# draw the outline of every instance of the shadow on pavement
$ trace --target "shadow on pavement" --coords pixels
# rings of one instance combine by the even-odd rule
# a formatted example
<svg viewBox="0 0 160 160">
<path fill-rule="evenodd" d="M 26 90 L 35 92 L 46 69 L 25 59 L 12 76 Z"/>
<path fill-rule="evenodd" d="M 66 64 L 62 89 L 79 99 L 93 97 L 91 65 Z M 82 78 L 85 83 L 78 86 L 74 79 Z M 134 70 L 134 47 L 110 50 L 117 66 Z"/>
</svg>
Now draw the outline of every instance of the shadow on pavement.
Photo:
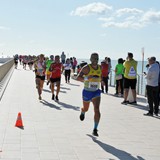
<svg viewBox="0 0 160 160">
<path fill-rule="evenodd" d="M 43 89 L 44 93 L 45 92 L 51 93 L 51 90 L 50 89 L 46 90 L 48 89 Z M 61 93 L 68 93 L 66 91 L 60 90 Z M 56 92 L 56 89 L 55 90 Z"/>
<path fill-rule="evenodd" d="M 68 83 L 68 85 L 75 86 L 81 86 L 76 84 L 71 83 Z"/>
<path fill-rule="evenodd" d="M 147 107 L 143 105 L 138 104 L 134 105 L 130 104 L 126 104 L 131 107 L 132 107 L 146 111 L 148 111 L 148 107 Z"/>
<path fill-rule="evenodd" d="M 51 90 L 43 89 L 44 93 L 45 92 L 51 93 Z"/>
<path fill-rule="evenodd" d="M 62 89 L 68 90 L 72 90 L 69 88 L 63 87 L 59 87 Z"/>
<path fill-rule="evenodd" d="M 57 101 L 54 102 L 56 102 L 61 105 L 62 105 L 63 108 L 72 109 L 78 111 L 80 111 L 80 107 L 76 106 L 75 106 L 61 102 Z"/>
<path fill-rule="evenodd" d="M 22 127 L 16 127 L 22 130 L 24 130 L 24 129 L 23 125 Z"/>
<path fill-rule="evenodd" d="M 91 135 L 87 134 L 87 136 L 91 137 L 93 141 L 99 145 L 102 149 L 118 158 L 118 159 L 123 160 L 145 160 L 145 159 L 139 156 L 136 157 L 136 158 L 131 155 L 131 154 L 127 152 L 116 148 L 112 146 L 102 142 L 96 139 L 97 138 Z"/>
<path fill-rule="evenodd" d="M 47 106 L 51 108 L 53 108 L 59 110 L 63 110 L 61 108 L 53 104 L 46 101 L 47 100 L 43 100 L 39 102 L 42 103 L 42 104 Z"/>
<path fill-rule="evenodd" d="M 60 90 L 60 93 L 68 93 L 66 91 Z"/>
</svg>

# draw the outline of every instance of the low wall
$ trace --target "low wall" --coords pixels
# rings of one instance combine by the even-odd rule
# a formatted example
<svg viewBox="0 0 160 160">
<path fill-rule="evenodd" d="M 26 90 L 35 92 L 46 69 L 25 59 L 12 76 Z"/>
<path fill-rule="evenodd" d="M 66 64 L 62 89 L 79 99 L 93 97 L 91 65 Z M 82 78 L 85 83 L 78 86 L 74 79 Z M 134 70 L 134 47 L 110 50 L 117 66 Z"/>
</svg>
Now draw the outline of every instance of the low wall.
<svg viewBox="0 0 160 160">
<path fill-rule="evenodd" d="M 0 58 L 0 63 L 5 63 L 13 59 L 14 58 Z"/>
<path fill-rule="evenodd" d="M 13 58 L 11 59 L 7 59 L 9 60 L 5 62 L 5 63 L 0 66 L 0 83 L 2 80 L 9 71 L 14 64 L 14 59 Z"/>
</svg>

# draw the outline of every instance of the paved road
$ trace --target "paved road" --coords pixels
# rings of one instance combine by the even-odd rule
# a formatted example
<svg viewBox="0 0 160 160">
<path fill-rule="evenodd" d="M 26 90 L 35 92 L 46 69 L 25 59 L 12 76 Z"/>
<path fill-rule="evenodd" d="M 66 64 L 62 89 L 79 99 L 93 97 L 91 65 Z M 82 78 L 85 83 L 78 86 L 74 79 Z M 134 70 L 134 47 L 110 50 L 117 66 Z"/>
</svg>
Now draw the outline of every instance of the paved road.
<svg viewBox="0 0 160 160">
<path fill-rule="evenodd" d="M 113 96 L 114 88 L 109 87 L 109 94 L 103 94 L 101 101 L 101 119 L 99 127 L 99 138 L 92 137 L 93 121 L 93 106 L 91 105 L 84 121 L 82 122 L 79 120 L 80 108 L 82 106 L 81 95 L 83 84 L 74 80 L 69 84 L 64 83 L 64 77 L 62 77 L 62 81 L 61 90 L 59 98 L 60 99 L 59 104 L 51 99 L 51 93 L 49 88 L 45 83 L 42 97 L 43 101 L 39 101 L 34 78 L 34 72 L 29 70 L 23 70 L 21 66 L 20 68 L 14 71 L 3 97 L 0 102 L 0 151 L 0 159 L 5 160 L 160 160 L 160 121 L 159 117 L 149 117 L 143 116 L 147 109 L 146 101 L 144 97 L 138 97 L 138 106 L 121 105 L 122 98 L 115 97 Z M 22 129 L 15 127 L 18 112 L 21 112 L 24 126 L 24 129 Z"/>
</svg>

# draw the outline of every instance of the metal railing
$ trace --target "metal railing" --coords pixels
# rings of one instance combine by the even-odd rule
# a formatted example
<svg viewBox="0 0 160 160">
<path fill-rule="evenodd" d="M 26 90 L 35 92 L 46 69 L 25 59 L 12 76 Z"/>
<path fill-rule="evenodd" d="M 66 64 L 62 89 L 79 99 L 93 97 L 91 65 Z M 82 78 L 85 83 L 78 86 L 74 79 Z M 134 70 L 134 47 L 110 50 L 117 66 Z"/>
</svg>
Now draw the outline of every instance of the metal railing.
<svg viewBox="0 0 160 160">
<path fill-rule="evenodd" d="M 138 95 L 146 96 L 146 86 L 145 88 L 146 85 L 145 80 L 143 76 L 143 74 L 137 74 L 137 80 L 136 91 Z M 109 75 L 109 86 L 115 87 L 116 82 L 115 77 L 115 71 L 113 70 L 112 69 Z"/>
</svg>

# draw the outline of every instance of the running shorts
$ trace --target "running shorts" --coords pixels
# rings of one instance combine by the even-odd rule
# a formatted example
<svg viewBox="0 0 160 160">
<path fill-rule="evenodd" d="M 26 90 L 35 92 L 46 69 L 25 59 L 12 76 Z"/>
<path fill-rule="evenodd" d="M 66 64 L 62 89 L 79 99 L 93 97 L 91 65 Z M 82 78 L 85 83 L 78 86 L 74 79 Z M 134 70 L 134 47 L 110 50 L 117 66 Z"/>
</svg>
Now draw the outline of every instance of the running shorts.
<svg viewBox="0 0 160 160">
<path fill-rule="evenodd" d="M 93 101 L 91 100 L 97 97 L 100 97 L 101 93 L 100 89 L 99 89 L 95 91 L 88 91 L 84 89 L 83 89 L 82 93 L 83 101 Z"/>
</svg>

